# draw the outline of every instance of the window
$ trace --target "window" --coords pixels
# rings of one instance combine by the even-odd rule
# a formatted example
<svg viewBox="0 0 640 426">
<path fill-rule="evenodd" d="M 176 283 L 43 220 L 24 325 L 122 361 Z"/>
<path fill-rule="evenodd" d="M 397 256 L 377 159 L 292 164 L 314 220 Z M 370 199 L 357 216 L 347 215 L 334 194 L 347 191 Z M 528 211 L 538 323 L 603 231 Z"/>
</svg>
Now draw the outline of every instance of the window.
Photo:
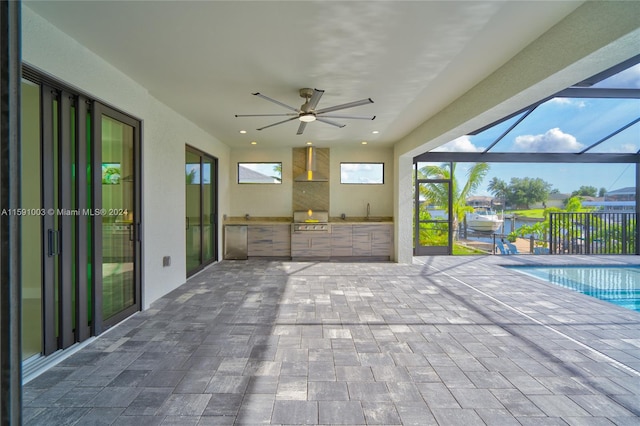
<svg viewBox="0 0 640 426">
<path fill-rule="evenodd" d="M 340 182 L 343 184 L 384 184 L 384 163 L 340 163 Z"/>
<path fill-rule="evenodd" d="M 282 184 L 282 163 L 278 162 L 279 163 L 238 163 L 238 171 L 237 175 L 239 184 Z"/>
</svg>

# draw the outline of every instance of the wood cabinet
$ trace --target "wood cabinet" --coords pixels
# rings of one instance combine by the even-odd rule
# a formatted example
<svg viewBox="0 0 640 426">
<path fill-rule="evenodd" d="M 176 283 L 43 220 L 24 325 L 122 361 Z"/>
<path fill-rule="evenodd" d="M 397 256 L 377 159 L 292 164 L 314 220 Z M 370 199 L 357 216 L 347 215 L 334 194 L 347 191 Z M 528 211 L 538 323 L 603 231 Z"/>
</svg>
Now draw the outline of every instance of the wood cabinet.
<svg viewBox="0 0 640 426">
<path fill-rule="evenodd" d="M 391 257 L 393 249 L 393 229 L 391 224 L 354 224 L 352 231 L 352 255 L 367 257 L 371 256 L 376 257 Z"/>
<path fill-rule="evenodd" d="M 352 239 L 353 226 L 349 224 L 347 225 L 337 225 L 333 224 L 331 228 L 331 257 L 339 257 L 352 256 L 352 245 L 353 237 Z"/>
<path fill-rule="evenodd" d="M 302 233 L 293 233 L 291 237 L 291 257 L 308 257 L 329 258 L 331 255 L 331 233 Z"/>
<path fill-rule="evenodd" d="M 247 251 L 248 257 L 274 257 L 315 258 L 322 259 L 351 257 L 356 258 L 376 258 L 382 260 L 389 260 L 393 255 L 393 225 L 389 223 L 352 223 L 332 223 L 330 233 L 318 232 L 308 232 L 292 233 L 290 223 L 268 224 L 247 224 Z"/>
<path fill-rule="evenodd" d="M 287 257 L 291 256 L 291 249 L 290 224 L 276 224 L 274 225 L 248 225 L 248 257 Z"/>
</svg>

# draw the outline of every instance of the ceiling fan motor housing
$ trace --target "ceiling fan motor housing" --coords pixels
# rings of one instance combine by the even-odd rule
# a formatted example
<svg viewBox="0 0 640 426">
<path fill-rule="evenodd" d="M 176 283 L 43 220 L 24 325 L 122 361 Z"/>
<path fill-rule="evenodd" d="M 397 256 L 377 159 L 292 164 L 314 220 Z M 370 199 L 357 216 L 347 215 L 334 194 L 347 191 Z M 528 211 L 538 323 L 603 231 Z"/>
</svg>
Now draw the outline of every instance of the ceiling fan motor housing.
<svg viewBox="0 0 640 426">
<path fill-rule="evenodd" d="M 305 98 L 306 102 L 300 107 L 301 115 L 305 115 L 312 114 L 311 109 L 312 111 L 312 109 L 309 104 L 310 99 L 312 96 L 314 92 L 314 90 L 309 88 L 304 88 L 299 91 L 301 97 Z M 309 119 L 308 121 L 314 121 L 310 119 Z"/>
<path fill-rule="evenodd" d="M 310 98 L 311 98 L 314 92 L 314 90 L 310 88 L 303 88 L 299 90 L 300 96 L 308 100 Z"/>
</svg>

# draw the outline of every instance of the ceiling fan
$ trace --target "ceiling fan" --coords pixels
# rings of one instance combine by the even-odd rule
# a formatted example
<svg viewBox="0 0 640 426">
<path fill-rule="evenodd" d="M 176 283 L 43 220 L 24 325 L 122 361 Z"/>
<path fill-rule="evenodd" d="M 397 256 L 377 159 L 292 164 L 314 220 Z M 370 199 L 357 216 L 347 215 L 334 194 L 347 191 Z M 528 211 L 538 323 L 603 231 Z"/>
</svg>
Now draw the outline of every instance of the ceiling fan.
<svg viewBox="0 0 640 426">
<path fill-rule="evenodd" d="M 252 94 L 284 107 L 284 108 L 295 112 L 290 113 L 274 114 L 250 114 L 240 115 L 236 114 L 235 117 L 242 117 L 289 116 L 290 118 L 256 129 L 261 130 L 294 120 L 299 119 L 300 123 L 297 134 L 302 135 L 308 122 L 318 121 L 338 127 L 345 127 L 345 125 L 328 119 L 328 118 L 373 120 L 376 116 L 358 116 L 327 114 L 335 111 L 373 103 L 373 100 L 369 98 L 325 108 L 315 109 L 324 93 L 324 90 L 305 88 L 299 90 L 300 96 L 305 99 L 305 103 L 299 108 L 295 108 L 257 92 Z"/>
</svg>

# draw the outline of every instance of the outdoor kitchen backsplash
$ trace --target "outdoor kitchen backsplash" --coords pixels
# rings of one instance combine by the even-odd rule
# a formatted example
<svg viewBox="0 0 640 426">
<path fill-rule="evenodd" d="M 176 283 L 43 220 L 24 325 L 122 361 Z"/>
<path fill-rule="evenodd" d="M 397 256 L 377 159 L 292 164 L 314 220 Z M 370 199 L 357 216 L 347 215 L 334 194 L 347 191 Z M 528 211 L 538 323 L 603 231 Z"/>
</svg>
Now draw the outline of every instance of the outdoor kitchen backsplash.
<svg viewBox="0 0 640 426">
<path fill-rule="evenodd" d="M 302 211 L 310 209 L 314 210 L 329 211 L 330 203 L 330 182 L 300 182 L 293 180 L 292 203 L 294 211 Z M 328 148 L 315 148 L 314 151 L 316 158 L 316 171 L 331 179 L 329 162 L 330 156 Z M 293 178 L 305 173 L 306 161 L 306 148 L 293 148 L 293 157 L 292 161 L 293 169 Z"/>
</svg>

